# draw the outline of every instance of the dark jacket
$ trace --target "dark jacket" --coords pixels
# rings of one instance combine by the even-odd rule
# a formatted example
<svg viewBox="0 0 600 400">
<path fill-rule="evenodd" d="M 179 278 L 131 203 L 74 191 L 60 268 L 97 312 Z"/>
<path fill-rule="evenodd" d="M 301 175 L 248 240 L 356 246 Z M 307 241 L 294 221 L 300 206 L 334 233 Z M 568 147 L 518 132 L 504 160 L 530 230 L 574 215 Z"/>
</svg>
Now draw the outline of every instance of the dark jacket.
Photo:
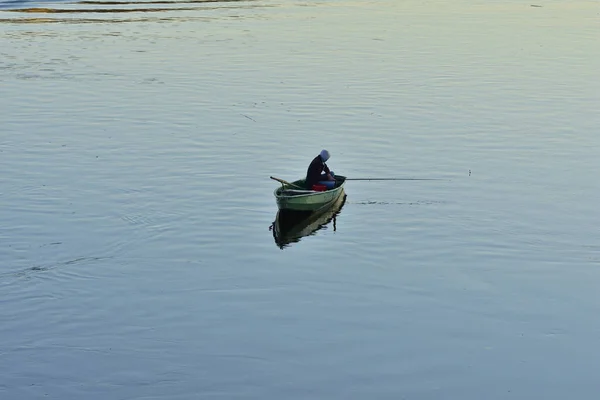
<svg viewBox="0 0 600 400">
<path fill-rule="evenodd" d="M 330 173 L 328 166 L 324 163 L 318 154 L 312 161 L 309 166 L 307 171 L 306 182 L 306 188 L 311 189 L 313 185 L 319 182 L 322 178 L 322 173 L 324 172 L 328 174 Z"/>
</svg>

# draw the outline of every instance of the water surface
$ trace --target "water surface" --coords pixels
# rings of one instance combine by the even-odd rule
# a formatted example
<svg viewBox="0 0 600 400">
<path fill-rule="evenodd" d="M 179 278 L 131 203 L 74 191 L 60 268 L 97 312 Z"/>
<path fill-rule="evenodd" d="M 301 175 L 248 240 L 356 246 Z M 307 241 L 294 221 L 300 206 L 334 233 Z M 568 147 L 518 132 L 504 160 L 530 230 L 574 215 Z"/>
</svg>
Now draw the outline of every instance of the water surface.
<svg viewBox="0 0 600 400">
<path fill-rule="evenodd" d="M 147 3 L 3 2 L 0 17 L 0 391 L 1 399 L 70 398 L 106 399 L 281 398 L 555 399 L 592 397 L 598 392 L 599 282 L 600 245 L 598 205 L 600 99 L 597 3 L 583 1 L 505 2 L 338 1 L 263 1 Z M 331 151 L 330 168 L 349 177 L 440 178 L 436 181 L 348 181 L 346 202 L 334 222 L 281 249 L 269 229 L 278 213 L 272 193 L 278 184 L 268 178 L 298 179 L 322 147 Z"/>
</svg>

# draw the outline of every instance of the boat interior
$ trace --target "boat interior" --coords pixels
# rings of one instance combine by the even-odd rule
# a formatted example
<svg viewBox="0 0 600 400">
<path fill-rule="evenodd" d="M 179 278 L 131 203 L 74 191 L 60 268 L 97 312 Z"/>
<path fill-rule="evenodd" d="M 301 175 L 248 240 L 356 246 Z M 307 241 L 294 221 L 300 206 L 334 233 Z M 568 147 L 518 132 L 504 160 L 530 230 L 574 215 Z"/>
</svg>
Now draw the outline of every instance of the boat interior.
<svg viewBox="0 0 600 400">
<path fill-rule="evenodd" d="M 305 178 L 291 183 L 293 185 L 283 185 L 277 190 L 278 195 L 293 196 L 301 195 L 312 194 L 316 193 L 317 191 L 306 188 Z M 333 190 L 340 187 L 345 181 L 346 177 L 342 176 L 335 176 L 335 183 L 334 187 L 330 189 L 326 189 L 325 191 L 329 190 Z"/>
</svg>

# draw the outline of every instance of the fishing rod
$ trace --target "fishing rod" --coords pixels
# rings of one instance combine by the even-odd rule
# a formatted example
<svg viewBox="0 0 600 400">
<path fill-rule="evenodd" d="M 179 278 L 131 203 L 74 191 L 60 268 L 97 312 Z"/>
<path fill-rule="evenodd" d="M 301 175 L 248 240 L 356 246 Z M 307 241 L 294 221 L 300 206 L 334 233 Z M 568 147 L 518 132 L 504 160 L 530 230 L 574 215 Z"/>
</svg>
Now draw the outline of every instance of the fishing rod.
<svg viewBox="0 0 600 400">
<path fill-rule="evenodd" d="M 435 178 L 346 178 L 346 180 L 351 181 L 349 180 L 358 181 L 416 181 L 435 180 L 443 180 L 445 179 Z"/>
</svg>

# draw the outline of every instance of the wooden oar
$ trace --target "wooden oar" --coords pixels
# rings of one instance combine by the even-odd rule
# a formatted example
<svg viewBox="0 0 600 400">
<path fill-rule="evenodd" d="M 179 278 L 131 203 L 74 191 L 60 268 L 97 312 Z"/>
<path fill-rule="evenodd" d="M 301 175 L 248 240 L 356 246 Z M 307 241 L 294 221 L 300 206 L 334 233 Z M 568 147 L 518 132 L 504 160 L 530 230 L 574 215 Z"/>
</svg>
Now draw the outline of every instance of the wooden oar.
<svg viewBox="0 0 600 400">
<path fill-rule="evenodd" d="M 305 190 L 305 188 L 300 186 L 286 181 L 282 179 L 271 176 L 270 177 L 270 178 L 283 184 L 290 186 L 295 187 L 302 190 Z"/>
</svg>

